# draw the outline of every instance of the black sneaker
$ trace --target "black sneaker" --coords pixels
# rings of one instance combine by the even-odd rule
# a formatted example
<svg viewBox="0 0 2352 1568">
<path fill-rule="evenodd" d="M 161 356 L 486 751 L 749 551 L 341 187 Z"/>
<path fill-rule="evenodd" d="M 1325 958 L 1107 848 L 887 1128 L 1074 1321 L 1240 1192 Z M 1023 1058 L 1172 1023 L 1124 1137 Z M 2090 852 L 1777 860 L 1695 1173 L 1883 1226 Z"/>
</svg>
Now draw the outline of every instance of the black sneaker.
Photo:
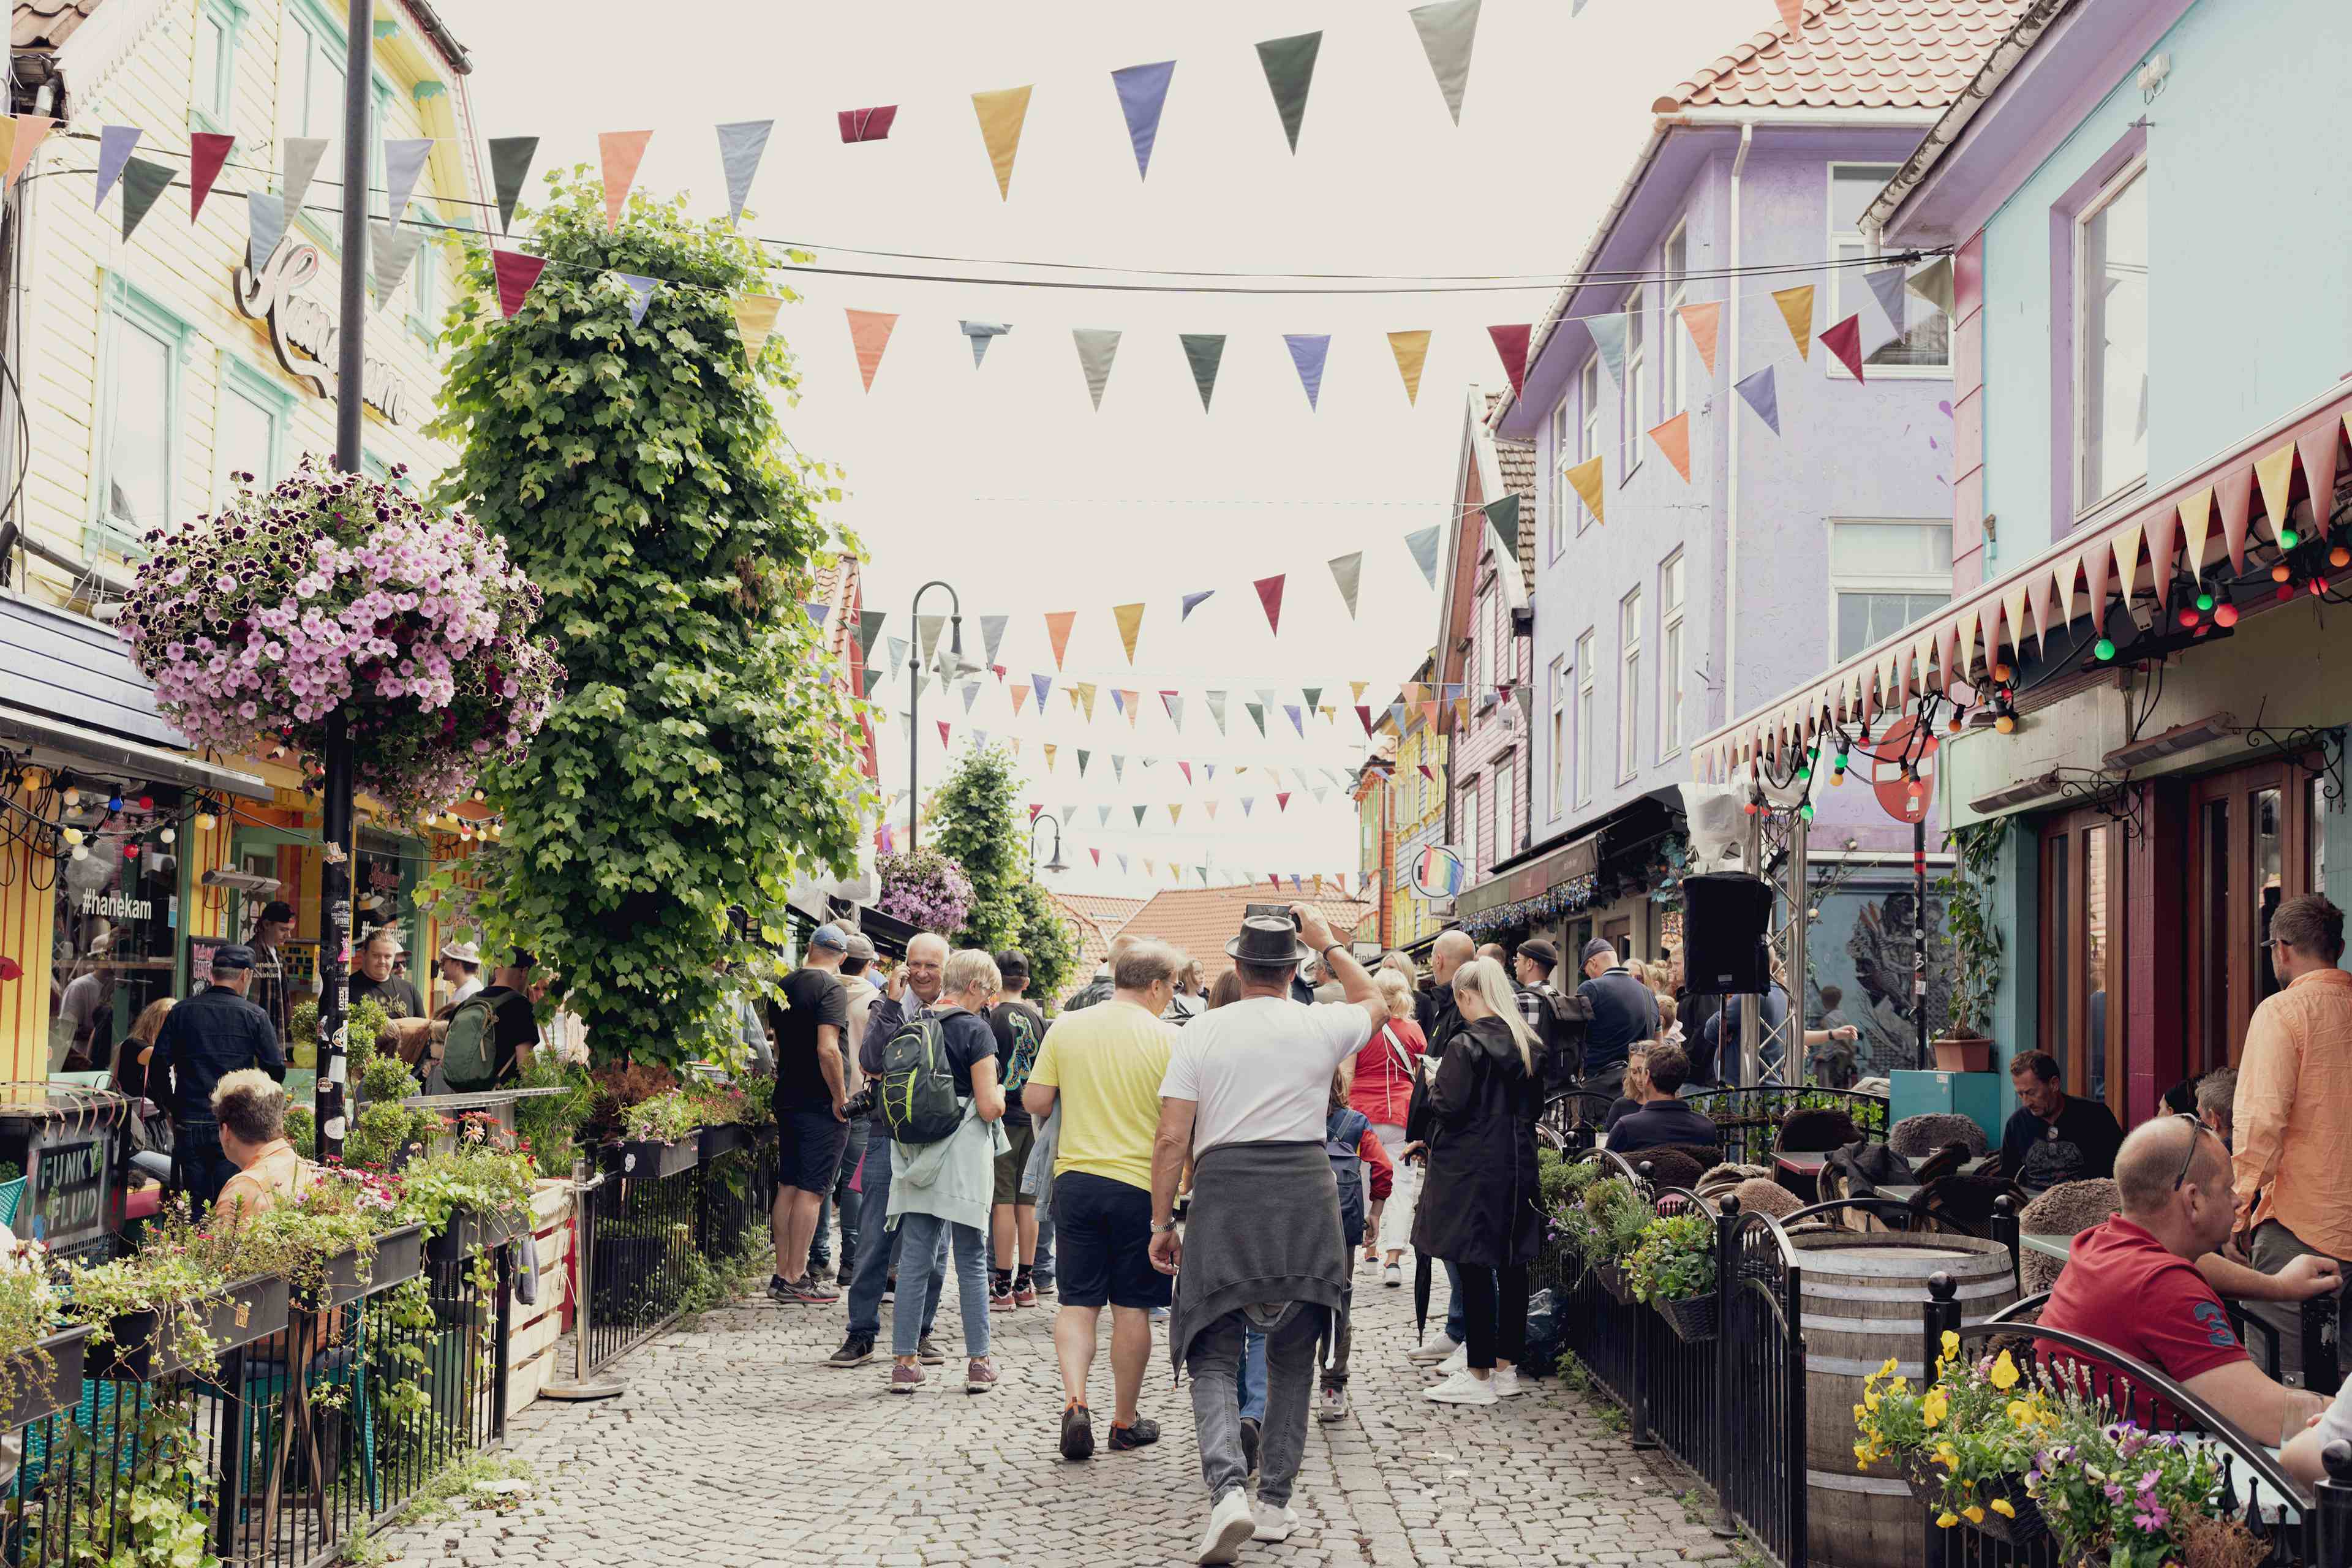
<svg viewBox="0 0 2352 1568">
<path fill-rule="evenodd" d="M 874 1337 L 852 1333 L 846 1336 L 841 1347 L 830 1357 L 825 1364 L 833 1367 L 846 1368 L 861 1365 L 871 1360 L 875 1352 L 875 1341 Z"/>
<path fill-rule="evenodd" d="M 930 1336 L 925 1335 L 919 1339 L 918 1360 L 921 1364 L 931 1365 L 945 1364 L 946 1355 L 935 1343 Z"/>
<path fill-rule="evenodd" d="M 1084 1405 L 1071 1404 L 1066 1405 L 1062 1420 L 1060 1452 L 1066 1460 L 1079 1461 L 1090 1458 L 1095 1449 L 1088 1409 Z M 1113 1444 L 1117 1447 L 1118 1428 L 1113 1427 Z"/>
<path fill-rule="evenodd" d="M 1240 1423 L 1240 1437 L 1244 1459 L 1246 1478 L 1253 1479 L 1256 1478 L 1259 1468 L 1260 1443 L 1260 1423 L 1256 1420 L 1244 1417 Z"/>
<path fill-rule="evenodd" d="M 1108 1446 L 1114 1451 L 1126 1451 L 1149 1446 L 1159 1441 L 1160 1432 L 1155 1421 L 1140 1415 L 1132 1426 L 1124 1426 L 1113 1423 Z"/>
</svg>

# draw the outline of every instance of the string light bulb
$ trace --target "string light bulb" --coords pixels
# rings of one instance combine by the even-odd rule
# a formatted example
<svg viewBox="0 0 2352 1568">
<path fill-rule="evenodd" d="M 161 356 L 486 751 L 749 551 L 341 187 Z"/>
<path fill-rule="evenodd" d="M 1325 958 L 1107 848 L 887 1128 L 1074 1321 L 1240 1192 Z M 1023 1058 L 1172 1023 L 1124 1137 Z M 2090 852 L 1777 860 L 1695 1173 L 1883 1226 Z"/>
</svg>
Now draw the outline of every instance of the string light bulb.
<svg viewBox="0 0 2352 1568">
<path fill-rule="evenodd" d="M 136 802 L 137 808 L 142 813 L 151 813 L 154 807 L 154 801 L 152 795 L 143 795 L 139 796 Z"/>
<path fill-rule="evenodd" d="M 2116 657 L 2116 647 L 2113 640 L 2102 635 L 2095 643 L 2093 651 L 2095 658 L 2103 662 L 2110 661 Z"/>
<path fill-rule="evenodd" d="M 2278 542 L 2282 549 L 2292 550 L 2297 547 L 2301 542 L 2300 534 L 2292 526 L 2279 529 L 2277 536 Z"/>
<path fill-rule="evenodd" d="M 29 793 L 39 791 L 48 781 L 48 775 L 44 769 L 37 767 L 27 767 L 23 771 L 22 777 L 23 787 Z"/>
<path fill-rule="evenodd" d="M 2215 608 L 2215 596 L 2210 592 L 2201 592 L 2196 596 L 2195 606 L 2198 611 L 2210 613 Z"/>
<path fill-rule="evenodd" d="M 2331 567 L 2340 569 L 2352 564 L 2352 549 L 2339 543 L 2331 549 L 2328 559 Z"/>
<path fill-rule="evenodd" d="M 79 790 L 69 786 L 63 790 L 61 799 L 63 805 L 68 807 L 78 806 L 80 798 Z"/>
<path fill-rule="evenodd" d="M 86 861 L 89 858 L 89 849 L 86 845 L 77 844 L 71 848 L 71 858 L 77 861 Z"/>
<path fill-rule="evenodd" d="M 80 829 L 68 826 L 63 830 L 62 835 L 64 841 L 70 846 L 80 846 L 84 840 L 84 835 Z"/>
<path fill-rule="evenodd" d="M 2234 604 L 2225 602 L 2219 605 L 2214 612 L 2215 624 L 2224 627 L 2235 626 L 2240 617 L 2240 613 Z"/>
<path fill-rule="evenodd" d="M 2017 727 L 2017 721 L 2013 713 L 2002 712 L 1996 717 L 1995 725 L 1996 731 L 2005 736 L 2013 733 Z"/>
<path fill-rule="evenodd" d="M 1995 663 L 1992 669 L 1993 679 L 1998 682 L 2005 685 L 2011 680 L 2013 674 L 2012 667 L 2005 661 Z"/>
<path fill-rule="evenodd" d="M 107 810 L 110 813 L 121 813 L 123 807 L 123 800 L 120 794 L 110 795 L 107 803 Z"/>
<path fill-rule="evenodd" d="M 176 830 L 167 826 L 159 833 L 159 842 L 167 847 L 173 845 L 176 839 Z"/>
<path fill-rule="evenodd" d="M 2282 562 L 2272 566 L 2270 573 L 2271 578 L 2275 583 L 2284 584 L 2288 583 L 2292 575 L 2292 570 L 2285 563 Z"/>
<path fill-rule="evenodd" d="M 197 813 L 194 819 L 194 826 L 201 831 L 211 832 L 216 826 L 217 819 L 209 810 Z"/>
</svg>

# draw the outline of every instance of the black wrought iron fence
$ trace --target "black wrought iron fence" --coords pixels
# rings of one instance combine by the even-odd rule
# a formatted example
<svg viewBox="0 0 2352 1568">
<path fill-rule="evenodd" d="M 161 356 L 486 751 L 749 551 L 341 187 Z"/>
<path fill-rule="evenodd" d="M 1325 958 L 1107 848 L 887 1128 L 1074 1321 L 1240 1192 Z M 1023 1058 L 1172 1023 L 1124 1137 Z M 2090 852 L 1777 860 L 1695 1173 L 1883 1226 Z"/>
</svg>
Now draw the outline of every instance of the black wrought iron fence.
<svg viewBox="0 0 2352 1568">
<path fill-rule="evenodd" d="M 1806 1456 L 1808 1444 L 1807 1363 L 1801 1331 L 1801 1277 L 1798 1255 L 1781 1226 L 1769 1214 L 1743 1214 L 1736 1198 L 1726 1197 L 1718 1225 L 1718 1338 L 1716 1344 L 1719 1460 L 1711 1477 L 1726 1518 L 1750 1535 L 1774 1562 L 1790 1565 L 1804 1560 L 1808 1537 Z"/>
<path fill-rule="evenodd" d="M 1856 1136 L 1874 1142 L 1885 1142 L 1889 1125 L 1887 1096 L 1854 1090 L 1757 1086 L 1712 1089 L 1691 1095 L 1688 1103 L 1710 1116 L 1723 1138 L 1723 1159 L 1734 1163 L 1769 1165 L 1780 1131 L 1792 1112 L 1802 1110 L 1843 1111 L 1851 1121 Z"/>
<path fill-rule="evenodd" d="M 578 1237 L 585 1279 L 587 1358 L 591 1371 L 603 1369 L 676 1321 L 705 1269 L 724 1268 L 765 1239 L 772 1194 L 775 1144 L 772 1130 L 705 1130 L 706 1149 L 688 1163 L 646 1162 L 631 1171 L 614 1161 L 580 1199 Z"/>
</svg>

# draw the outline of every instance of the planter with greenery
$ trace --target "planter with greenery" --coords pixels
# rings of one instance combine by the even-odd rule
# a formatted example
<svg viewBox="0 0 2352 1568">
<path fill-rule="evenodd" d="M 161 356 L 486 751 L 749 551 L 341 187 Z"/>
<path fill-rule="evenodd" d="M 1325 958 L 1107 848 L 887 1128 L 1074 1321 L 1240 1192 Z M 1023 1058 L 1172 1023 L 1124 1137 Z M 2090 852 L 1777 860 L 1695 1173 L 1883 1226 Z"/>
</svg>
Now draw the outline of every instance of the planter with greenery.
<svg viewBox="0 0 2352 1568">
<path fill-rule="evenodd" d="M 1595 1174 L 1566 1193 L 1550 1223 L 1559 1250 L 1560 1270 L 1565 1280 L 1580 1279 L 1586 1273 L 1595 1274 L 1612 1297 L 1623 1302 L 1632 1299 L 1622 1270 L 1622 1262 L 1639 1242 L 1654 1214 L 1648 1202 L 1627 1178 Z M 1598 1161 L 1580 1163 L 1595 1173 L 1601 1168 Z"/>
<path fill-rule="evenodd" d="M 87 1340 L 91 1331 L 88 1325 L 59 1329 L 59 1298 L 50 1280 L 50 1267 L 45 1247 L 26 1240 L 0 1266 L 0 1430 L 14 1430 L 58 1410 L 73 1406 L 80 1397 Z"/>
<path fill-rule="evenodd" d="M 439 1264 L 453 1263 L 504 1244 L 530 1225 L 534 1173 L 530 1158 L 506 1140 L 470 1122 L 462 1130 L 455 1148 L 415 1159 L 403 1171 L 397 1215 L 423 1226 L 427 1260 Z"/>
<path fill-rule="evenodd" d="M 1623 1264 L 1625 1281 L 1634 1298 L 1656 1310 L 1685 1342 L 1698 1342 L 1717 1337 L 1717 1241 L 1715 1216 L 1706 1209 L 1692 1209 L 1651 1218 Z"/>
<path fill-rule="evenodd" d="M 2002 978 L 2005 940 L 1994 904 L 2001 847 L 2009 828 L 2009 818 L 1995 817 L 1948 831 L 1945 843 L 1955 851 L 1954 868 L 1937 884 L 1947 899 L 1947 921 L 1953 947 L 1954 969 L 1949 1022 L 1944 1035 L 1933 1042 L 1939 1071 L 1981 1071 L 1990 1069 L 1992 1042 L 1987 1035 Z"/>
<path fill-rule="evenodd" d="M 205 1229 L 171 1215 L 151 1231 L 148 1246 L 185 1253 L 225 1276 L 257 1273 L 278 1276 L 289 1280 L 296 1301 L 310 1307 L 340 1305 L 415 1275 L 421 1267 L 422 1233 L 418 1224 L 399 1218 L 400 1195 L 392 1180 L 371 1171 L 329 1164 L 299 1195 L 225 1225 L 219 1209 Z"/>
<path fill-rule="evenodd" d="M 290 1283 L 284 1278 L 256 1273 L 224 1283 L 216 1269 L 185 1251 L 150 1249 L 110 1263 L 73 1272 L 65 1312 L 69 1321 L 89 1325 L 88 1376 L 151 1383 L 184 1370 L 208 1379 L 215 1373 L 220 1354 L 284 1330 L 289 1321 Z"/>
</svg>

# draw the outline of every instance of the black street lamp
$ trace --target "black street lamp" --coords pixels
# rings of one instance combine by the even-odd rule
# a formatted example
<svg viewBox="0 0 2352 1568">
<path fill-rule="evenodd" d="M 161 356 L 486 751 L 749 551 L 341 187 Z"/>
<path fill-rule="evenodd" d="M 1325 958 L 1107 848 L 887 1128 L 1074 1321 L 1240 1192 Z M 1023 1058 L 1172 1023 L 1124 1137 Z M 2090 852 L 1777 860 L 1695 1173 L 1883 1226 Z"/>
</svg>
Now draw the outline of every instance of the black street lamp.
<svg viewBox="0 0 2352 1568">
<path fill-rule="evenodd" d="M 1059 818 L 1051 813 L 1040 813 L 1031 822 L 1029 855 L 1034 878 L 1036 871 L 1037 829 L 1042 823 L 1052 822 L 1055 829 L 1052 857 L 1043 869 L 1049 874 L 1058 874 L 1070 868 L 1062 858 L 1062 824 Z"/>
<path fill-rule="evenodd" d="M 917 850 L 920 804 L 919 777 L 919 696 L 923 668 L 919 607 L 924 594 L 933 587 L 945 589 L 950 595 L 950 642 L 948 652 L 938 659 L 938 669 L 943 683 L 976 671 L 980 667 L 969 664 L 961 656 L 960 596 L 954 587 L 943 580 L 932 580 L 916 590 L 909 613 L 917 641 L 909 665 L 910 689 L 908 738 L 909 754 L 909 827 L 907 850 L 910 856 Z"/>
</svg>

